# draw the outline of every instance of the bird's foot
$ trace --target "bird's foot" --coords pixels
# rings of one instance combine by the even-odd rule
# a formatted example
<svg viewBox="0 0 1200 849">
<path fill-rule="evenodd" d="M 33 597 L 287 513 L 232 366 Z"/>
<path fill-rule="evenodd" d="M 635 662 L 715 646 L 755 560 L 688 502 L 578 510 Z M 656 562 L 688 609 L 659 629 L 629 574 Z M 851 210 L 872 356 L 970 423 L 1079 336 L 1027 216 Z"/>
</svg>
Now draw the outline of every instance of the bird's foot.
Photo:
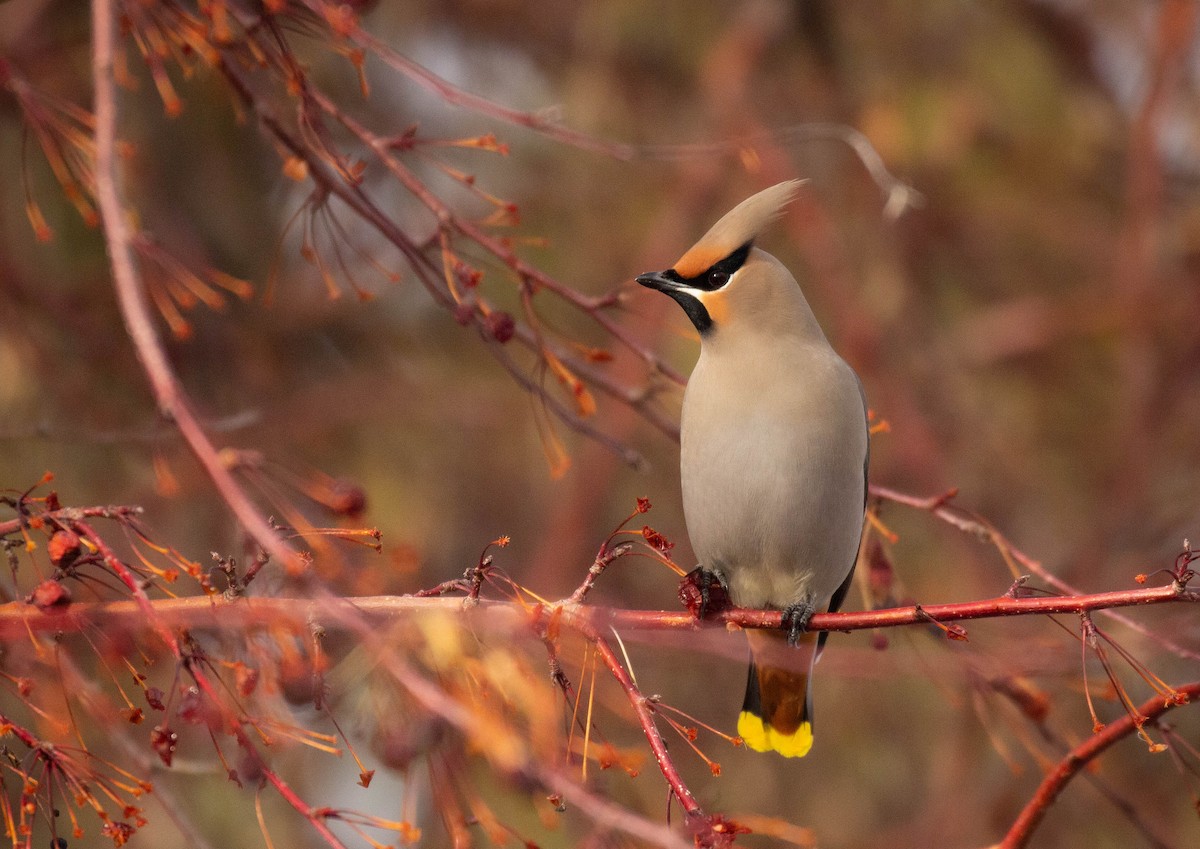
<svg viewBox="0 0 1200 849">
<path fill-rule="evenodd" d="M 787 633 L 787 640 L 789 645 L 796 646 L 801 636 L 807 631 L 809 622 L 816 611 L 815 607 L 811 601 L 805 600 L 789 606 L 782 611 L 782 627 Z"/>
<path fill-rule="evenodd" d="M 698 619 L 704 620 L 709 613 L 730 607 L 731 603 L 727 589 L 716 573 L 699 566 L 685 576 L 679 584 L 679 598 L 692 614 Z"/>
</svg>

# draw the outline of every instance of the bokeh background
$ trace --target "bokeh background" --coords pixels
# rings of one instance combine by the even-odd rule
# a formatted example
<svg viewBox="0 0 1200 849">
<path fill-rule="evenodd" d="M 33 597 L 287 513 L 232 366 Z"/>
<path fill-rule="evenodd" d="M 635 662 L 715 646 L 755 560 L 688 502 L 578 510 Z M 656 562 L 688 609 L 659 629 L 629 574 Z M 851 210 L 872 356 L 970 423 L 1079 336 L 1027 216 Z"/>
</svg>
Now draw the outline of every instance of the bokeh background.
<svg viewBox="0 0 1200 849">
<path fill-rule="evenodd" d="M 403 55 L 494 103 L 540 114 L 621 147 L 622 157 L 577 148 L 445 101 L 368 58 L 369 99 L 345 59 L 314 43 L 296 42 L 314 79 L 378 132 L 462 139 L 495 132 L 509 153 L 451 149 L 444 158 L 517 207 L 520 220 L 500 229 L 525 259 L 587 296 L 616 295 L 612 317 L 685 374 L 698 343 L 675 304 L 631 283 L 635 273 L 669 266 L 726 208 L 757 189 L 797 175 L 811 180 L 802 197 L 761 243 L 793 269 L 832 341 L 862 377 L 872 409 L 890 428 L 873 437 L 872 482 L 923 496 L 950 490 L 1047 569 L 1086 591 L 1133 587 L 1133 576 L 1169 566 L 1187 536 L 1200 537 L 1200 150 L 1196 3 L 1021 0 L 1014 2 L 697 2 L 550 4 L 461 0 L 366 7 L 363 26 Z M 273 493 L 325 473 L 362 489 L 368 508 L 360 522 L 383 530 L 384 554 L 343 550 L 330 578 L 352 593 L 404 593 L 461 575 L 492 538 L 512 537 L 495 562 L 516 580 L 550 599 L 577 586 L 601 542 L 644 495 L 655 504 L 645 520 L 676 543 L 675 560 L 690 569 L 672 436 L 604 393 L 589 423 L 642 458 L 639 463 L 558 423 L 499 366 L 486 345 L 428 297 L 398 254 L 333 204 L 355 241 L 400 282 L 351 255 L 346 262 L 366 301 L 344 281 L 332 299 L 318 270 L 301 256 L 302 225 L 287 226 L 312 188 L 285 176 L 277 151 L 233 107 L 223 82 L 203 68 L 173 79 L 184 109 L 173 119 L 131 52 L 136 88 L 121 95 L 127 192 L 141 222 L 173 256 L 254 282 L 255 297 L 187 313 L 192 337 L 168 342 L 172 360 L 219 444 L 261 452 Z M 975 623 L 965 644 L 919 630 L 834 637 L 817 682 L 817 749 L 801 763 L 749 755 L 709 737 L 704 749 L 724 767 L 720 778 L 681 751 L 679 760 L 702 803 L 733 815 L 753 810 L 810 828 L 823 847 L 985 845 L 1000 835 L 1060 750 L 986 682 L 1015 679 L 1048 696 L 1055 733 L 1075 741 L 1090 732 L 1073 618 L 1045 621 Z M 241 547 L 230 516 L 169 426 L 159 420 L 116 308 L 101 239 L 63 198 L 9 91 L 0 90 L 0 486 L 21 492 L 50 469 L 65 503 L 141 503 L 158 538 L 197 558 Z M 1035 840 L 1041 846 L 1194 845 L 1197 779 L 1127 740 L 1098 769 L 1132 815 L 1081 779 L 1072 785 Z M 930 603 L 998 595 L 1014 578 L 995 548 L 916 511 L 884 505 L 896 596 Z M 0 3 L 0 57 L 42 90 L 86 107 L 91 101 L 87 6 L 51 0 Z M 641 685 L 728 732 L 745 684 L 737 635 L 629 643 Z M 654 387 L 656 409 L 675 417 L 681 393 L 576 311 L 540 297 L 539 315 L 556 332 L 615 355 L 597 366 L 628 387 Z M 630 607 L 674 607 L 676 578 L 647 559 L 625 558 L 603 575 L 595 600 Z M 435 221 L 375 168 L 365 181 L 417 243 L 436 235 Z M 1115 624 L 1103 626 L 1169 682 L 1194 678 L 1198 664 Z M 1129 614 L 1194 653 L 1200 645 L 1195 611 L 1162 608 Z M 915 191 L 905 209 L 866 167 L 837 126 L 862 132 L 891 174 Z M 412 164 L 462 216 L 486 216 L 488 207 L 425 161 Z M 649 766 L 638 779 L 604 778 L 618 797 L 657 812 L 665 791 Z M 503 269 L 478 255 L 486 289 L 500 304 L 520 305 Z M 55 236 L 40 243 L 26 217 L 26 183 Z M 1094 665 L 1093 690 L 1104 718 L 1122 714 Z M 552 476 L 545 441 L 562 439 L 571 468 Z M 1200 722 L 1185 709 L 1172 721 L 1195 746 Z M 1138 701 L 1151 692 L 1128 668 L 1124 678 Z M 444 839 L 431 820 L 425 846 Z M 258 845 L 251 816 L 243 844 Z"/>
</svg>

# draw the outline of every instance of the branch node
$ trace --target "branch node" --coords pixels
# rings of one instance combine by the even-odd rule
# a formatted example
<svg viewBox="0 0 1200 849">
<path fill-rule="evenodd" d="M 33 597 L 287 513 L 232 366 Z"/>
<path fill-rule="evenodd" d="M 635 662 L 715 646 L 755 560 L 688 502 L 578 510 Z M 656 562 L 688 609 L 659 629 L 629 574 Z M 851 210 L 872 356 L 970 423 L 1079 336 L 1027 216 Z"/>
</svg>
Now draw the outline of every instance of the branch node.
<svg viewBox="0 0 1200 849">
<path fill-rule="evenodd" d="M 957 497 L 959 493 L 959 487 L 952 487 L 930 501 L 928 509 L 931 511 L 936 510 L 946 505 Z"/>
<path fill-rule="evenodd" d="M 1029 596 L 1031 594 L 1026 587 L 1027 582 L 1031 579 L 1031 575 L 1025 574 L 1017 578 L 1010 586 L 1004 595 L 1009 598 L 1016 599 Z"/>
<path fill-rule="evenodd" d="M 914 609 L 918 617 L 929 622 L 941 630 L 947 639 L 955 641 L 969 641 L 968 634 L 965 628 L 957 624 L 945 624 L 939 621 L 927 612 L 924 609 L 920 604 L 915 604 Z"/>
</svg>

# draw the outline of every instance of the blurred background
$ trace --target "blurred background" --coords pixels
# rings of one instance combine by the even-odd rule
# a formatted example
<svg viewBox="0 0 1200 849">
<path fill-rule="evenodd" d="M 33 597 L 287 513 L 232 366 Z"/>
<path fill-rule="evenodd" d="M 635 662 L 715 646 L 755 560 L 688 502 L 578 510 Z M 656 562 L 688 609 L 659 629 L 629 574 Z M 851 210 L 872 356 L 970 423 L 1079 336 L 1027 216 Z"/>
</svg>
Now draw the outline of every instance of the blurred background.
<svg viewBox="0 0 1200 849">
<path fill-rule="evenodd" d="M 684 375 L 697 355 L 696 337 L 675 304 L 632 283 L 635 274 L 669 266 L 725 209 L 759 188 L 800 175 L 809 187 L 761 243 L 794 271 L 833 344 L 861 374 L 872 410 L 889 426 L 872 439 L 872 482 L 924 497 L 958 488 L 958 503 L 979 513 L 1045 568 L 1086 592 L 1133 587 L 1133 575 L 1170 566 L 1186 537 L 1200 537 L 1200 109 L 1196 3 L 1029 0 L 1014 2 L 698 2 L 551 4 L 456 0 L 366 6 L 362 26 L 401 55 L 494 104 L 530 112 L 612 144 L 608 151 L 580 148 L 448 102 L 371 56 L 365 62 L 368 98 L 346 58 L 297 32 L 294 44 L 314 82 L 377 133 L 463 140 L 494 133 L 508 154 L 464 147 L 411 156 L 410 166 L 462 217 L 485 219 L 493 210 L 442 166 L 469 171 L 480 189 L 517 207 L 492 231 L 567 288 L 612 302 L 605 314 Z M 483 341 L 432 300 L 398 252 L 332 201 L 343 234 L 305 212 L 312 185 L 286 176 L 280 155 L 202 62 L 170 79 L 182 108 L 175 118 L 131 47 L 121 120 L 128 198 L 155 243 L 142 253 L 148 276 L 172 277 L 158 249 L 190 268 L 214 268 L 254 284 L 254 295 L 180 313 L 188 338 L 168 335 L 171 359 L 219 445 L 259 452 L 250 480 L 272 509 L 334 525 L 302 495 L 322 486 L 367 505 L 357 523 L 383 531 L 383 555 L 346 549 L 329 556 L 329 579 L 348 593 L 405 593 L 460 576 L 491 539 L 512 537 L 495 564 L 546 599 L 565 596 L 580 582 L 598 547 L 644 495 L 655 505 L 643 520 L 675 542 L 674 560 L 690 570 L 673 435 L 607 393 L 587 421 L 620 450 L 572 431 L 512 379 Z M 1074 618 L 1043 620 L 974 623 L 967 644 L 915 630 L 834 636 L 818 674 L 816 750 L 802 763 L 751 755 L 708 737 L 703 748 L 724 767 L 720 778 L 681 751 L 678 758 L 701 803 L 731 815 L 754 811 L 809 827 L 823 847 L 985 845 L 1002 833 L 1061 750 L 989 682 L 1016 681 L 1046 696 L 1061 743 L 1090 733 Z M 157 538 L 197 559 L 242 549 L 232 518 L 153 403 L 117 311 L 101 238 L 66 200 L 9 87 L 0 89 L 0 487 L 20 493 L 51 469 L 64 504 L 141 503 Z M 1123 806 L 1083 780 L 1072 785 L 1038 834 L 1036 846 L 1195 845 L 1197 780 L 1180 778 L 1172 761 L 1128 740 L 1104 759 L 1098 774 Z M 998 595 L 1014 578 L 997 549 L 920 512 L 885 503 L 895 598 L 932 603 Z M 631 658 L 643 688 L 729 733 L 744 690 L 743 647 L 734 634 L 630 641 Z M 0 3 L 0 62 L 48 96 L 90 108 L 88 7 L 51 0 Z M 666 422 L 677 416 L 681 390 L 563 300 L 539 292 L 534 305 L 545 328 L 613 355 L 594 364 L 619 385 L 648 393 Z M 1195 611 L 1164 608 L 1129 614 L 1193 654 L 1182 656 L 1115 623 L 1103 627 L 1169 682 L 1195 679 L 1200 637 Z M 601 578 L 594 601 L 629 607 L 676 607 L 674 575 L 646 558 L 623 558 Z M 437 243 L 436 220 L 376 166 L 367 165 L 363 183 L 416 244 Z M 464 246 L 490 298 L 519 316 L 521 299 L 502 265 Z M 656 816 L 665 794 L 649 764 L 637 780 L 606 776 L 610 791 Z M 858 130 L 912 195 L 905 207 L 845 140 Z M 354 241 L 332 288 L 311 258 L 339 239 Z M 1195 746 L 1200 720 L 1185 709 L 1172 719 Z M 40 241 L 26 213 L 32 197 L 53 237 Z M 1098 674 L 1101 718 L 1123 714 Z M 552 468 L 546 445 L 561 439 L 571 466 Z M 1151 692 L 1128 667 L 1124 680 L 1138 702 Z M 525 365 L 562 402 L 555 378 Z"/>
</svg>

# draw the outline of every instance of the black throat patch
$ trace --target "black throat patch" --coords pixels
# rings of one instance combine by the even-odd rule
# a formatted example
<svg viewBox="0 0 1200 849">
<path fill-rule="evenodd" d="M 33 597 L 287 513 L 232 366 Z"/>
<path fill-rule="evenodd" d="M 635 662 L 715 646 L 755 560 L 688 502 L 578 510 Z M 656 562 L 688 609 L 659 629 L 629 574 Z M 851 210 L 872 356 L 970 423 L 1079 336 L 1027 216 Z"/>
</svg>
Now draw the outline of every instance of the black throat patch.
<svg viewBox="0 0 1200 849">
<path fill-rule="evenodd" d="M 663 276 L 690 288 L 710 292 L 719 290 L 727 284 L 734 273 L 745 264 L 752 246 L 752 242 L 747 242 L 729 255 L 699 274 L 685 279 L 672 268 L 664 272 Z M 712 331 L 713 322 L 709 313 L 700 300 L 684 291 L 674 290 L 668 292 L 681 306 L 702 337 Z"/>
<path fill-rule="evenodd" d="M 699 333 L 703 336 L 710 332 L 713 325 L 711 317 L 701 301 L 688 292 L 680 290 L 664 290 L 666 294 L 673 298 L 682 308 Z"/>
</svg>

